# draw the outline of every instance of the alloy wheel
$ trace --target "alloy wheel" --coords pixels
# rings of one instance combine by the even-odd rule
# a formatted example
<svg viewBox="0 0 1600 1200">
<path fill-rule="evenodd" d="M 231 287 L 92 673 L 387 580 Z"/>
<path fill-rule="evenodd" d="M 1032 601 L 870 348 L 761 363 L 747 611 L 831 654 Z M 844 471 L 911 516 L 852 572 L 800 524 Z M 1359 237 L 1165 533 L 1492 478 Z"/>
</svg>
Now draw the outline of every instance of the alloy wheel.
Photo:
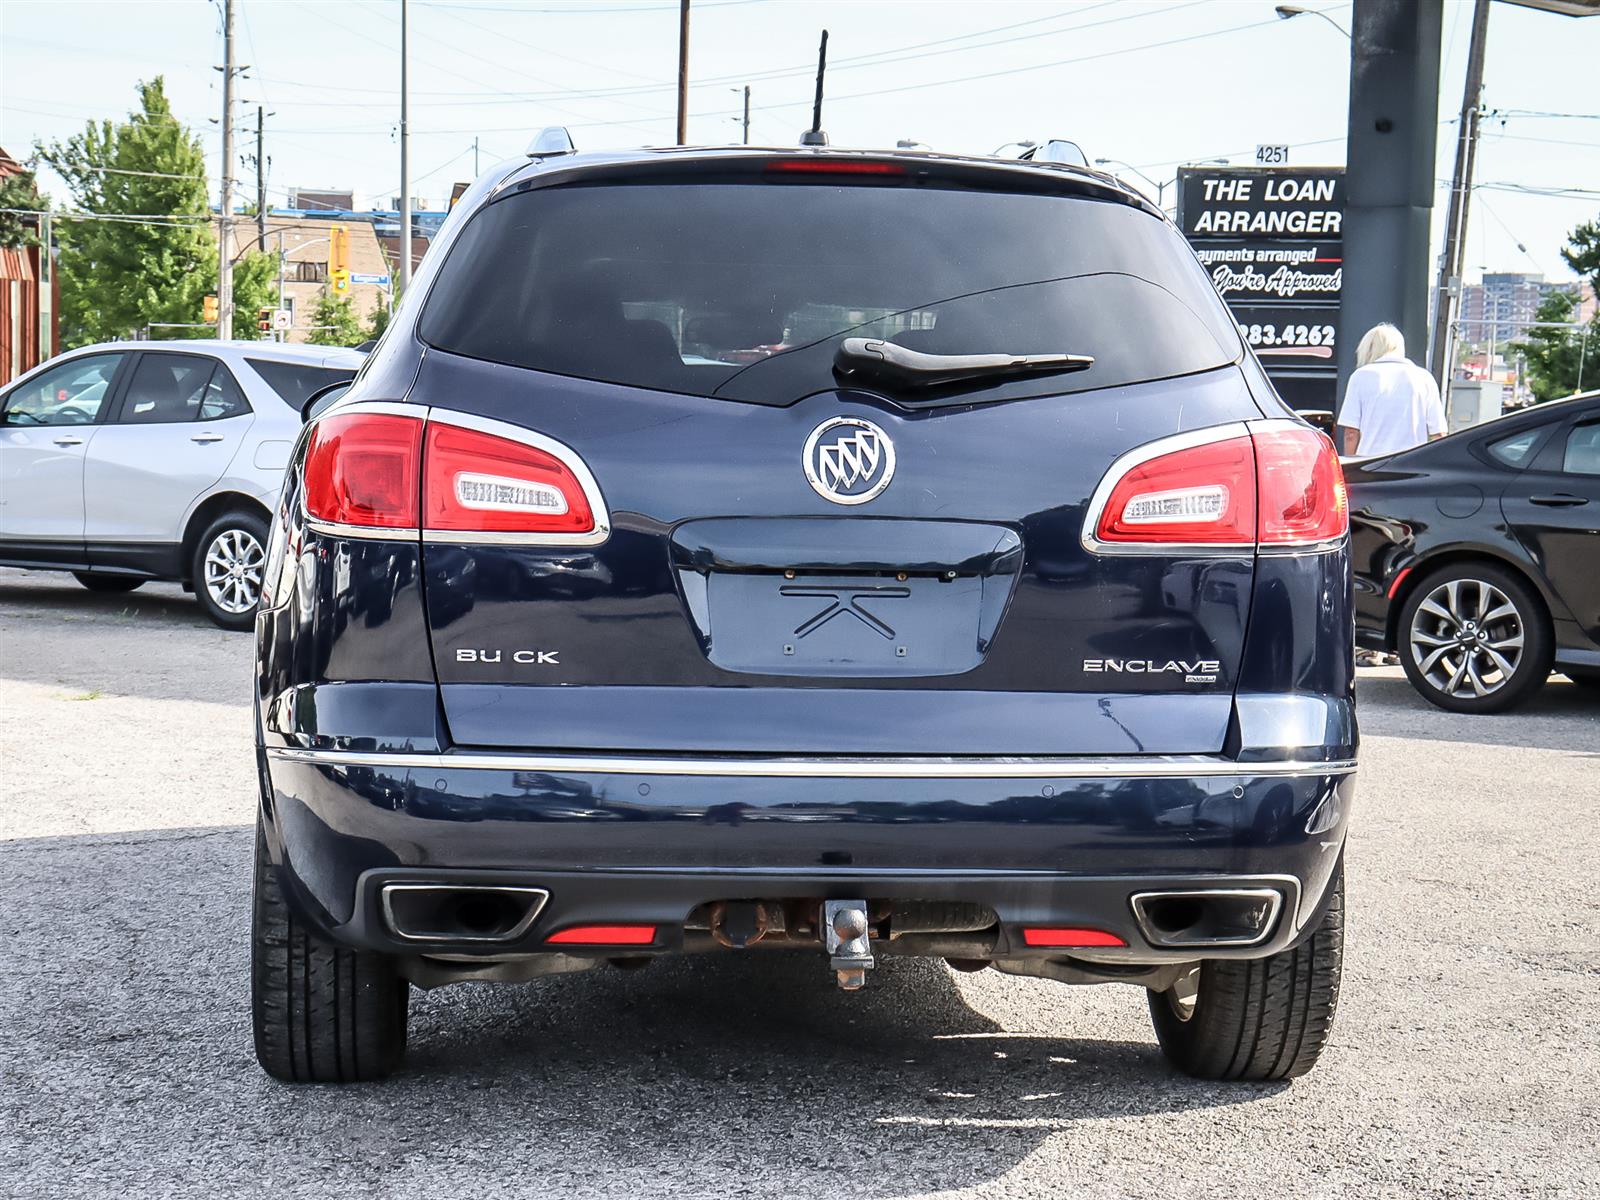
<svg viewBox="0 0 1600 1200">
<path fill-rule="evenodd" d="M 260 599 L 264 561 L 264 549 L 259 540 L 247 529 L 232 528 L 221 531 L 207 547 L 204 562 L 204 585 L 210 598 L 219 609 L 231 615 L 239 615 L 254 609 Z"/>
<path fill-rule="evenodd" d="M 1526 629 L 1523 616 L 1505 592 L 1484 580 L 1464 578 L 1447 580 L 1430 591 L 1416 608 L 1410 628 L 1409 651 L 1421 677 L 1433 688 L 1447 697 L 1462 699 L 1485 697 L 1498 691 L 1512 679 L 1523 658 Z"/>
</svg>

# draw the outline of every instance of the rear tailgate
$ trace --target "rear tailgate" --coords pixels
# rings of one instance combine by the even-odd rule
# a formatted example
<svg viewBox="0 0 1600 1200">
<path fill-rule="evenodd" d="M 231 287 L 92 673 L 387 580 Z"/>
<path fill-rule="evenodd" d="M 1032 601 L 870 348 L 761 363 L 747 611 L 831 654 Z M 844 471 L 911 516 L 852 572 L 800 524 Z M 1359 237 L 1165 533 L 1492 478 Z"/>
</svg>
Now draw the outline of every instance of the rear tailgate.
<svg viewBox="0 0 1600 1200">
<path fill-rule="evenodd" d="M 430 632 L 449 728 L 458 744 L 531 748 L 892 754 L 1200 753 L 1222 749 L 1251 594 L 1254 556 L 1093 555 L 1080 540 L 1085 505 L 1107 466 L 1128 449 L 1183 428 L 1225 424 L 1249 401 L 1237 370 L 1009 405 L 906 413 L 830 392 L 783 409 L 612 387 L 429 353 L 411 399 L 448 408 L 452 397 L 473 396 L 476 414 L 530 427 L 574 449 L 592 471 L 611 515 L 611 536 L 596 547 L 427 544 L 424 551 Z M 870 419 L 894 445 L 892 483 L 866 507 L 842 508 L 812 490 L 801 462 L 812 429 L 843 413 Z"/>
</svg>

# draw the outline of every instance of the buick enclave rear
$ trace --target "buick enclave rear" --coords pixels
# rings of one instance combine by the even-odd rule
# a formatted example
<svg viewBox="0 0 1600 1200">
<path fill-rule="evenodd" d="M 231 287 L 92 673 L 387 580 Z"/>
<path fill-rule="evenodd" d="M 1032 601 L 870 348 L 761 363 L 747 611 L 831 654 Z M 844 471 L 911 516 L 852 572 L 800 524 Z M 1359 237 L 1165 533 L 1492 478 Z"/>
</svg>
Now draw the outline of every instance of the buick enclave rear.
<svg viewBox="0 0 1600 1200">
<path fill-rule="evenodd" d="M 348 392 L 307 423 L 276 514 L 257 629 L 260 810 L 254 897 L 254 1020 L 260 1063 L 283 1080 L 357 1080 L 389 1074 L 403 1055 L 409 989 L 467 980 L 515 981 L 674 954 L 808 952 L 846 989 L 862 987 L 885 956 L 914 955 L 1070 983 L 1120 982 L 1146 988 L 1159 1042 L 1178 1068 L 1206 1078 L 1280 1079 L 1309 1070 L 1325 1042 L 1337 998 L 1342 936 L 1342 856 L 1356 754 L 1347 514 L 1333 447 L 1283 407 L 1173 224 L 1110 177 L 1074 168 L 933 155 L 719 149 L 538 157 L 492 170 L 457 204 L 381 344 Z"/>
</svg>

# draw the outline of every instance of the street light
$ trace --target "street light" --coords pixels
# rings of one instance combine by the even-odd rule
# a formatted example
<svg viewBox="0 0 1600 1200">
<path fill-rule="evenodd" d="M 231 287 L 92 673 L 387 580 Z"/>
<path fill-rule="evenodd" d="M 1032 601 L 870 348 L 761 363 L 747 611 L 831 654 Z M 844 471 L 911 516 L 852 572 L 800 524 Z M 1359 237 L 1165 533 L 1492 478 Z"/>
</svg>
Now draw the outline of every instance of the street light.
<svg viewBox="0 0 1600 1200">
<path fill-rule="evenodd" d="M 1326 21 L 1348 39 L 1352 38 L 1351 34 L 1325 13 L 1320 11 L 1295 5 L 1277 5 L 1274 11 L 1279 18 L 1286 20 L 1302 15 L 1311 15 L 1319 17 Z"/>
<path fill-rule="evenodd" d="M 1133 165 L 1123 160 L 1108 158 L 1097 158 L 1093 161 L 1099 166 L 1119 166 L 1131 172 L 1147 184 L 1157 189 L 1158 199 L 1158 207 L 1164 207 L 1164 192 L 1170 181 L 1166 183 L 1157 182 Z M 1113 171 L 1114 176 L 1118 172 Z"/>
</svg>

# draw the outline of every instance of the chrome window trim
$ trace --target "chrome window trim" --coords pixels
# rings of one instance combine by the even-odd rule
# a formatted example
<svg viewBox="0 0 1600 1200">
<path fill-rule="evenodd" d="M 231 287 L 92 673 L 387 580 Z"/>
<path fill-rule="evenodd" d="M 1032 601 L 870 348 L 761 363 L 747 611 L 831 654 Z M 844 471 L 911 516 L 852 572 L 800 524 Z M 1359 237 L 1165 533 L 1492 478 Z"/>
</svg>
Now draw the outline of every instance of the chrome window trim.
<svg viewBox="0 0 1600 1200">
<path fill-rule="evenodd" d="M 912 757 L 847 758 L 580 755 L 470 752 L 393 753 L 270 747 L 265 751 L 272 761 L 334 767 L 358 766 L 432 770 L 441 769 L 493 770 L 563 774 L 674 775 L 713 777 L 853 778 L 931 779 L 938 778 L 1006 779 L 1257 777 L 1346 775 L 1357 770 L 1353 758 L 1329 761 L 1285 760 L 1241 762 L 1205 755 L 1102 757 L 1022 757 L 988 758 Z"/>
</svg>

